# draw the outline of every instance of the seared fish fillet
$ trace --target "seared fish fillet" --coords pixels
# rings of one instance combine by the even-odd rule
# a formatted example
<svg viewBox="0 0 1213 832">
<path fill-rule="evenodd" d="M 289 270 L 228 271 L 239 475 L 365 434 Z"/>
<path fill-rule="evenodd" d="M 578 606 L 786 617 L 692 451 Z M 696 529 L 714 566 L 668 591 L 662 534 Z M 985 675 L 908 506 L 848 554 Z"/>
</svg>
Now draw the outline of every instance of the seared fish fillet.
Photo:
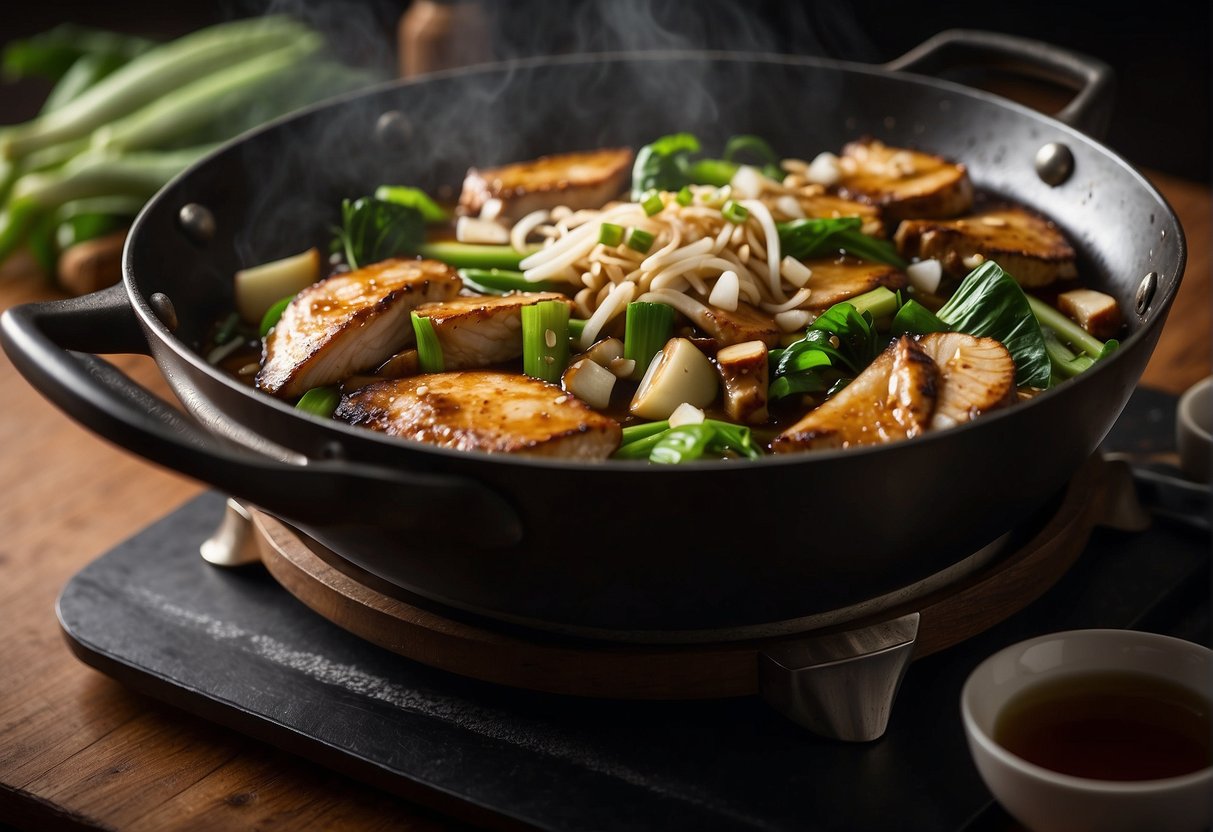
<svg viewBox="0 0 1213 832">
<path fill-rule="evenodd" d="M 984 412 L 1015 402 L 1015 366 L 1010 354 L 1003 344 L 994 339 L 958 333 L 934 333 L 922 337 L 919 342 L 920 348 L 938 364 L 941 374 L 938 397 L 930 425 L 931 429 L 946 428 L 968 421 Z"/>
<path fill-rule="evenodd" d="M 1075 251 L 1053 223 L 1024 209 L 1014 207 L 990 211 L 950 221 L 928 220 L 908 220 L 902 223 L 894 237 L 903 258 L 939 259 L 946 274 L 961 278 L 974 268 L 972 257 L 978 255 L 987 260 L 994 260 L 1023 286 L 1032 287 L 1044 286 L 1057 280 L 1077 277 Z"/>
<path fill-rule="evenodd" d="M 926 431 L 937 402 L 940 369 L 911 337 L 903 336 L 891 345 L 846 387 L 778 436 L 771 447 L 776 452 L 783 452 L 887 443 L 916 436 Z"/>
<path fill-rule="evenodd" d="M 627 187 L 634 155 L 630 148 L 611 148 L 591 151 L 557 154 L 489 169 L 470 168 L 463 183 L 460 205 L 472 213 L 478 213 L 488 199 L 499 199 L 503 202 L 502 216 L 516 220 L 533 211 L 564 205 L 574 210 L 599 207 L 622 193 Z"/>
<path fill-rule="evenodd" d="M 572 307 L 572 301 L 560 293 L 538 292 L 534 293 L 518 293 L 502 296 L 464 296 L 440 303 L 426 305 L 417 309 L 417 314 L 430 319 L 443 353 L 444 369 L 453 370 L 485 366 L 510 360 L 522 356 L 521 308 L 543 301 L 562 301 Z"/>
<path fill-rule="evenodd" d="M 840 159 L 842 174 L 836 187 L 842 196 L 878 206 L 884 219 L 890 223 L 913 217 L 952 217 L 972 209 L 973 187 L 964 164 L 947 162 L 938 156 L 902 148 L 890 147 L 874 140 L 847 143 Z"/>
<path fill-rule="evenodd" d="M 522 375 L 488 371 L 469 371 L 428 374 L 377 383 L 345 395 L 335 415 L 352 424 L 447 448 L 591 460 L 605 459 L 620 445 L 621 429 L 616 421 L 598 413 L 557 386 Z"/>
<path fill-rule="evenodd" d="M 845 258 L 806 261 L 806 265 L 811 269 L 812 275 L 806 285 L 812 290 L 806 307 L 821 313 L 831 305 L 884 285 L 894 290 L 904 287 L 907 281 L 905 275 L 894 266 Z"/>
<path fill-rule="evenodd" d="M 374 367 L 414 340 L 409 311 L 422 304 L 456 297 L 462 288 L 462 281 L 453 268 L 433 260 L 391 259 L 356 270 L 331 276 L 298 293 L 266 339 L 262 367 L 256 377 L 256 387 L 275 395 L 292 399 L 312 388 L 332 384 L 354 373 Z"/>
<path fill-rule="evenodd" d="M 725 346 L 757 340 L 761 341 L 769 347 L 777 344 L 782 333 L 772 316 L 744 302 L 739 302 L 735 311 L 729 311 L 705 305 L 705 312 L 698 315 L 693 322 L 702 330 L 715 338 L 719 346 Z"/>
</svg>

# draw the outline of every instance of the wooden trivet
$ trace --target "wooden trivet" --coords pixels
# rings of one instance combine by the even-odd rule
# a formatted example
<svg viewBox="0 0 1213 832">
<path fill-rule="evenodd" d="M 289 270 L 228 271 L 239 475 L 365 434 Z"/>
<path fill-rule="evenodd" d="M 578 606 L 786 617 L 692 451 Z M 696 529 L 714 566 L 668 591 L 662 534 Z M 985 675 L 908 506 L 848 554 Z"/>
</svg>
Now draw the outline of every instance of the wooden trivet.
<svg viewBox="0 0 1213 832">
<path fill-rule="evenodd" d="M 752 695 L 758 692 L 758 655 L 764 650 L 826 632 L 822 630 L 775 638 L 696 644 L 659 645 L 607 643 L 539 634 L 533 637 L 449 618 L 393 596 L 391 585 L 353 565 L 271 516 L 253 511 L 263 562 L 277 581 L 308 607 L 347 631 L 398 654 L 436 668 L 493 683 L 560 694 L 627 699 L 696 699 Z M 1052 514 L 1021 546 L 980 570 L 926 596 L 832 629 L 851 630 L 917 612 L 921 615 L 914 655 L 918 659 L 974 636 L 1027 606 L 1056 582 L 1082 553 L 1094 526 L 1115 519 L 1115 504 L 1132 487 L 1127 468 L 1095 456 L 1088 460 L 1070 482 Z"/>
</svg>

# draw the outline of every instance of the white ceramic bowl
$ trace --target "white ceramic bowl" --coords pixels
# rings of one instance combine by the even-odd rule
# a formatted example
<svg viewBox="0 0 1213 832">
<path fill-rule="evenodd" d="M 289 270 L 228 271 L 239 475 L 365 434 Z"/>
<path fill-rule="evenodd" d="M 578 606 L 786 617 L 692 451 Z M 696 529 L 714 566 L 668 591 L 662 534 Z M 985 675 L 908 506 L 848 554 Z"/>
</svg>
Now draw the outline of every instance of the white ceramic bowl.
<svg viewBox="0 0 1213 832">
<path fill-rule="evenodd" d="M 961 709 L 969 747 L 981 776 L 997 800 L 1023 824 L 1036 832 L 1098 830 L 1102 832 L 1182 832 L 1207 829 L 1213 815 L 1213 767 L 1179 777 L 1145 781 L 1117 782 L 1088 779 L 1062 774 L 1033 764 L 1005 750 L 992 739 L 996 720 L 1008 701 L 1026 688 L 1071 675 L 1105 671 L 1124 671 L 1144 673 L 1185 686 L 1213 701 L 1213 651 L 1181 639 L 1125 630 L 1080 630 L 1052 634 L 1015 644 L 989 657 L 971 673 L 962 691 Z"/>
<path fill-rule="evenodd" d="M 1213 463 L 1213 375 L 1192 386 L 1180 397 L 1177 408 L 1176 440 L 1183 471 L 1189 479 L 1199 482 L 1210 482 Z"/>
</svg>

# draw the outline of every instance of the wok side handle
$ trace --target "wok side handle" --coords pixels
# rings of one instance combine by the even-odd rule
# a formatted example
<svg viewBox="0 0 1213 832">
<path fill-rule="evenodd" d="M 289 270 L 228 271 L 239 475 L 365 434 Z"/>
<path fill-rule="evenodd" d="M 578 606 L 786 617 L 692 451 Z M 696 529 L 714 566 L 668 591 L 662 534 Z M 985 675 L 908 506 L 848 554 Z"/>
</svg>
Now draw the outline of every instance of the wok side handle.
<svg viewBox="0 0 1213 832">
<path fill-rule="evenodd" d="M 903 55 L 885 64 L 886 69 L 926 74 L 938 74 L 948 69 L 964 66 L 989 67 L 999 66 L 1044 78 L 1075 90 L 1075 95 L 1068 105 L 1055 114 L 1055 118 L 1097 139 L 1102 139 L 1107 131 L 1113 107 L 1114 91 L 1114 73 L 1107 64 L 1093 57 L 1049 44 L 1012 35 L 976 30 L 954 29 L 941 32 Z"/>
<path fill-rule="evenodd" d="M 350 462 L 310 461 L 304 465 L 284 463 L 220 439 L 91 352 L 147 352 L 146 343 L 121 286 L 81 298 L 13 307 L 0 316 L 0 344 L 25 378 L 55 405 L 96 434 L 153 462 L 202 481 L 281 516 L 317 526 L 374 523 L 400 532 L 420 544 L 462 545 L 488 548 L 515 545 L 523 535 L 517 513 L 503 498 L 476 482 L 448 475 L 403 471 Z"/>
</svg>

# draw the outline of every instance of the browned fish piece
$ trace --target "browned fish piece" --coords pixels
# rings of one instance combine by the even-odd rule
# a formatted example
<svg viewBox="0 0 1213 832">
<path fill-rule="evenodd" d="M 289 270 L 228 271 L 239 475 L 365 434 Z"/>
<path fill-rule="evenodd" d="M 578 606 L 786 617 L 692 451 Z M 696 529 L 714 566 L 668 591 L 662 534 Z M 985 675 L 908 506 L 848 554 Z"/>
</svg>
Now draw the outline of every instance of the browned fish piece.
<svg viewBox="0 0 1213 832">
<path fill-rule="evenodd" d="M 739 302 L 735 311 L 729 311 L 706 305 L 705 310 L 694 319 L 693 323 L 714 338 L 720 346 L 724 346 L 758 340 L 769 346 L 777 344 L 782 333 L 772 316 L 744 302 Z"/>
<path fill-rule="evenodd" d="M 878 206 L 885 221 L 891 223 L 913 217 L 952 217 L 970 210 L 973 202 L 973 187 L 965 166 L 928 153 L 902 148 L 890 147 L 874 139 L 847 143 L 840 158 L 842 174 L 836 188 L 841 196 Z"/>
<path fill-rule="evenodd" d="M 965 276 L 983 260 L 994 260 L 1023 286 L 1036 287 L 1047 285 L 1059 279 L 1075 278 L 1077 274 L 1075 251 L 1055 225 L 1041 216 L 1018 207 L 1008 207 L 949 221 L 931 220 L 905 220 L 894 237 L 902 257 L 940 260 L 945 273 L 958 278 Z"/>
<path fill-rule="evenodd" d="M 489 199 L 499 199 L 503 202 L 502 216 L 516 220 L 533 211 L 564 205 L 574 210 L 599 207 L 621 194 L 628 184 L 634 154 L 630 148 L 610 148 L 590 151 L 557 154 L 487 169 L 470 168 L 463 183 L 460 205 L 472 213 L 478 213 Z"/>
<path fill-rule="evenodd" d="M 768 380 L 769 374 L 767 345 L 760 341 L 750 341 L 721 348 L 716 354 L 716 362 L 723 383 L 725 411 L 730 421 L 746 424 L 761 424 L 768 420 Z"/>
<path fill-rule="evenodd" d="M 335 415 L 354 425 L 446 448 L 588 460 L 606 459 L 619 445 L 622 431 L 614 419 L 601 415 L 559 387 L 522 375 L 489 371 L 463 371 L 420 375 L 373 384 L 345 395 Z"/>
<path fill-rule="evenodd" d="M 930 425 L 931 429 L 946 428 L 968 421 L 983 413 L 1012 403 L 1016 400 L 1015 365 L 1007 348 L 995 339 L 956 333 L 934 333 L 922 337 L 919 342 L 921 349 L 937 363 L 940 369 L 939 392 Z"/>
<path fill-rule="evenodd" d="M 878 209 L 872 205 L 866 203 L 844 198 L 835 194 L 824 193 L 806 197 L 797 197 L 806 217 L 831 219 L 846 217 L 859 217 L 862 221 L 861 231 L 866 234 L 882 238 L 886 236 L 886 230 Z"/>
<path fill-rule="evenodd" d="M 409 312 L 422 304 L 454 298 L 462 289 L 462 281 L 452 268 L 438 261 L 392 259 L 324 279 L 297 294 L 265 341 L 262 367 L 255 378 L 257 387 L 272 394 L 292 399 L 315 387 L 333 384 L 352 374 L 373 368 L 414 340 Z"/>
<path fill-rule="evenodd" d="M 933 360 L 909 336 L 903 336 L 891 345 L 845 388 L 775 438 L 772 451 L 784 452 L 888 443 L 919 435 L 926 430 L 936 403 L 940 371 Z"/>
<path fill-rule="evenodd" d="M 442 349 L 445 370 L 453 370 L 480 367 L 511 360 L 522 355 L 521 308 L 543 301 L 562 301 L 572 307 L 572 301 L 559 293 L 537 292 L 533 293 L 517 293 L 501 296 L 464 296 L 440 303 L 426 305 L 417 309 L 417 314 L 430 320 Z"/>
<path fill-rule="evenodd" d="M 806 265 L 811 269 L 812 275 L 806 285 L 812 290 L 806 307 L 820 313 L 834 304 L 881 286 L 896 290 L 906 285 L 906 276 L 894 266 L 846 257 L 806 261 Z"/>
</svg>

